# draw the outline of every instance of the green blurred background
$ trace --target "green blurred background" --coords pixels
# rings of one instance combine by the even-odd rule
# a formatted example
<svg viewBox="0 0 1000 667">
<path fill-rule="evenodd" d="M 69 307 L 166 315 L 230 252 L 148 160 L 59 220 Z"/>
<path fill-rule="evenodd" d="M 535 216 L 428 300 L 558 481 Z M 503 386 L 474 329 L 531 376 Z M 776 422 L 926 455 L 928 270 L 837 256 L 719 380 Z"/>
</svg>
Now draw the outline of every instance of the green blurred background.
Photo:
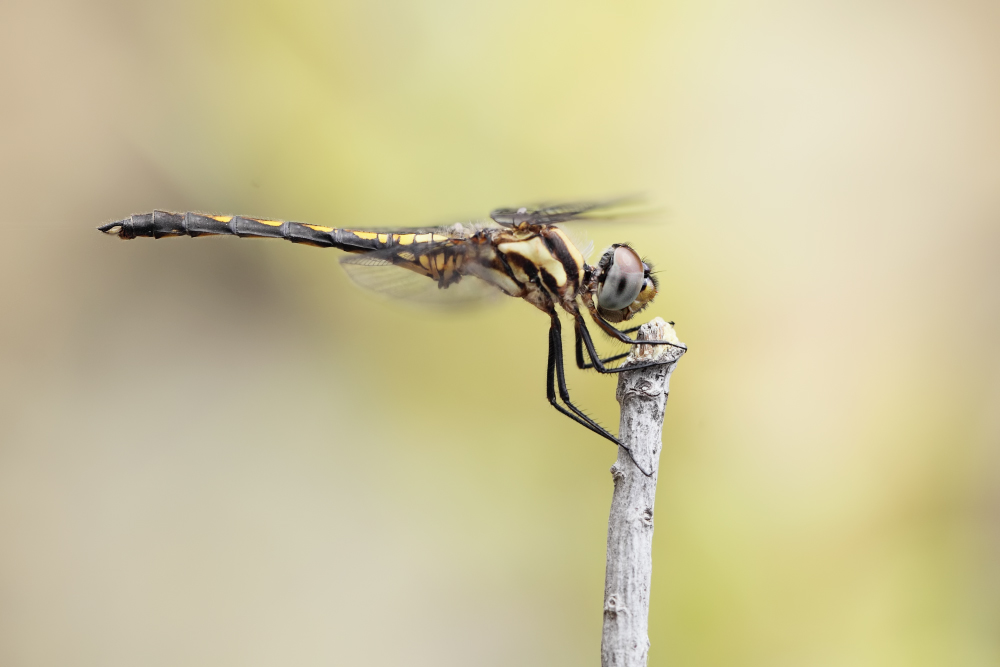
<svg viewBox="0 0 1000 667">
<path fill-rule="evenodd" d="M 657 224 L 587 225 L 596 248 L 627 239 L 656 262 L 665 290 L 648 314 L 672 319 L 691 350 L 674 375 L 659 483 L 651 618 L 651 666 L 983 666 L 1000 664 L 1000 130 L 1000 6 L 993 0 L 562 2 L 160 2 L 4 0 L 0 19 L 0 665 L 597 665 L 613 447 L 554 413 L 544 399 L 545 316 L 514 299 L 470 313 L 435 314 L 373 298 L 349 285 L 332 252 L 277 242 L 225 239 L 117 242 L 94 231 L 98 223 L 157 208 L 235 213 L 332 225 L 434 224 L 482 216 L 495 206 L 641 192 L 665 210 Z M 613 380 L 573 372 L 574 395 L 604 422 L 618 423 Z"/>
</svg>

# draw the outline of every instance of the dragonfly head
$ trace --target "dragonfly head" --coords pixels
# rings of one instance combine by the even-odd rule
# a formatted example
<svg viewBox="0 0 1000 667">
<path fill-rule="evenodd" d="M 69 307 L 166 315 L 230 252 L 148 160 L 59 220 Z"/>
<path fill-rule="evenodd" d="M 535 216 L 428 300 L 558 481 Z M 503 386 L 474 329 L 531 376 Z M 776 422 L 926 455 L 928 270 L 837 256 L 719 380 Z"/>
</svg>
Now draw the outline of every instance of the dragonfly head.
<svg viewBox="0 0 1000 667">
<path fill-rule="evenodd" d="M 657 283 L 649 265 L 640 258 L 636 251 L 626 244 L 615 244 L 603 254 L 598 264 L 596 293 L 599 313 L 609 322 L 621 322 L 629 319 L 646 307 L 657 294 Z"/>
</svg>

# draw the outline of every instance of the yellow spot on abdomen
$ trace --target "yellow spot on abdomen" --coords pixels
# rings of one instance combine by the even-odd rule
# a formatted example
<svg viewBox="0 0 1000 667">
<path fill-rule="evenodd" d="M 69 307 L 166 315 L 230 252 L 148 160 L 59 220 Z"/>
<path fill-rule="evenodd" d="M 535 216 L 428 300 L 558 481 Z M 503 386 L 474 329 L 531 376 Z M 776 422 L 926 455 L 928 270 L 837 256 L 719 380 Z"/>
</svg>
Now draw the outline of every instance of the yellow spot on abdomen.
<svg viewBox="0 0 1000 667">
<path fill-rule="evenodd" d="M 313 225 L 309 225 L 307 224 L 302 226 L 304 226 L 313 230 L 321 232 L 332 232 L 333 228 L 323 226 Z"/>
<path fill-rule="evenodd" d="M 231 221 L 233 217 L 232 215 L 225 215 L 221 216 L 205 216 L 220 222 L 227 223 Z"/>
<path fill-rule="evenodd" d="M 360 239 L 369 240 L 377 238 L 377 233 L 373 232 L 369 232 L 350 230 L 343 230 L 352 234 Z"/>
</svg>

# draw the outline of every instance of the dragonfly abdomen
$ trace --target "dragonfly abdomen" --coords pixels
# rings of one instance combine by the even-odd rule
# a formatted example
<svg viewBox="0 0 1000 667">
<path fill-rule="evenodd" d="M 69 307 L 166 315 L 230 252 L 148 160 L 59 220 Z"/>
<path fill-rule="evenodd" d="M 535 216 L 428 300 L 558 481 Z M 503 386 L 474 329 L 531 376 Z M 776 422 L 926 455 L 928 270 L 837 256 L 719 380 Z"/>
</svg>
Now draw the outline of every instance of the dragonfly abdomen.
<svg viewBox="0 0 1000 667">
<path fill-rule="evenodd" d="M 234 235 L 241 237 L 275 238 L 322 247 L 332 247 L 351 252 L 362 252 L 381 249 L 399 244 L 413 243 L 415 238 L 421 242 L 424 235 L 439 240 L 440 234 L 404 234 L 373 232 L 335 228 L 292 222 L 251 218 L 242 216 L 201 214 L 192 212 L 174 213 L 163 211 L 153 211 L 103 225 L 97 229 L 103 232 L 116 235 L 123 239 L 142 237 L 162 238 L 179 236 Z"/>
</svg>

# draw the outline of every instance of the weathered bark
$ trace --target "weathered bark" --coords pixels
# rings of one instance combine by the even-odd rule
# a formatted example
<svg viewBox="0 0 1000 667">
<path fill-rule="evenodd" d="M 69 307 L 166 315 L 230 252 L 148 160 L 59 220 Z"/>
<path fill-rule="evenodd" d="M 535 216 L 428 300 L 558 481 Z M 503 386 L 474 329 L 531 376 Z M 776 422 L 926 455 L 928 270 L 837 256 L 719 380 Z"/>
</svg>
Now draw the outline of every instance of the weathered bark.
<svg viewBox="0 0 1000 667">
<path fill-rule="evenodd" d="M 661 434 L 670 376 L 683 351 L 670 346 L 639 345 L 634 348 L 626 363 L 658 359 L 666 360 L 662 365 L 620 373 L 617 394 L 621 409 L 619 437 L 645 469 L 653 472 L 648 478 L 638 468 L 624 449 L 620 447 L 618 459 L 611 469 L 614 485 L 608 532 L 602 651 L 602 667 L 646 667 L 649 647 L 648 620 L 652 566 L 653 512 L 659 460 L 662 447 Z M 648 340 L 667 340 L 678 342 L 672 326 L 657 318 L 641 327 L 638 338 Z"/>
</svg>

